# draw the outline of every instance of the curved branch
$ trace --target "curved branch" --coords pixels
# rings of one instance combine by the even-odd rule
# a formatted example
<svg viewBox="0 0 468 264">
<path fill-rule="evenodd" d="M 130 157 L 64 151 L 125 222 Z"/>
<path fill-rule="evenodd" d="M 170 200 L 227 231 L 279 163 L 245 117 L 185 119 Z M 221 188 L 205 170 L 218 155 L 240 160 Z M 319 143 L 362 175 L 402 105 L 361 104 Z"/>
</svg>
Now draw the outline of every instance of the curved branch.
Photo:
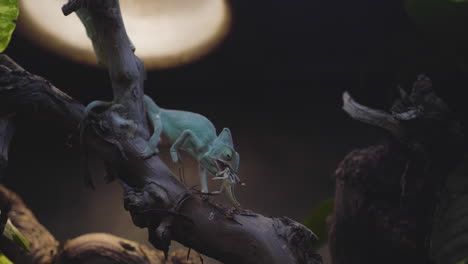
<svg viewBox="0 0 468 264">
<path fill-rule="evenodd" d="M 124 187 L 124 196 L 125 208 L 130 211 L 135 225 L 148 229 L 149 240 L 156 248 L 167 251 L 172 240 L 177 241 L 204 254 L 215 258 L 225 263 L 268 263 L 272 264 L 295 263 L 321 263 L 321 257 L 313 251 L 316 238 L 312 232 L 300 224 L 286 218 L 268 218 L 254 213 L 233 211 L 229 208 L 222 208 L 198 197 L 180 183 L 157 155 L 145 160 L 141 158 L 142 151 L 146 148 L 149 132 L 147 120 L 143 105 L 143 83 L 145 71 L 141 62 L 133 53 L 132 46 L 126 35 L 117 0 L 102 0 L 100 1 L 77 1 L 89 10 L 91 22 L 97 33 L 98 44 L 102 46 L 110 74 L 114 95 L 113 105 L 102 112 L 94 115 L 88 120 L 90 128 L 85 136 L 89 147 L 94 149 L 106 162 L 108 168 Z M 54 87 L 44 79 L 24 71 L 12 69 L 0 63 L 0 114 L 18 112 L 30 114 L 40 112 L 42 116 L 55 117 L 74 133 L 78 133 L 79 124 L 85 118 L 84 107 Z"/>
<path fill-rule="evenodd" d="M 7 56 L 0 53 L 0 116 L 4 116 L 10 114 L 24 114 L 31 118 L 47 116 L 49 118 L 54 118 L 62 123 L 72 131 L 76 132 L 80 121 L 83 117 L 84 106 L 73 99 L 69 96 L 58 89 L 49 82 L 43 78 L 32 74 L 26 71 Z"/>
<path fill-rule="evenodd" d="M 15 193 L 0 185 L 0 196 L 3 202 L 11 203 L 11 209 L 9 213 L 9 217 L 11 221 L 25 237 L 28 241 L 30 245 L 30 252 L 29 254 L 15 247 L 8 247 L 5 249 L 4 243 L 2 246 L 2 250 L 10 259 L 16 263 L 39 263 L 37 264 L 53 263 L 59 251 L 59 243 L 47 229 L 39 223 L 31 211 L 26 206 L 20 197 Z"/>
<path fill-rule="evenodd" d="M 358 121 L 372 125 L 383 129 L 389 132 L 398 139 L 402 139 L 404 134 L 399 121 L 387 112 L 381 110 L 373 109 L 358 103 L 352 98 L 348 92 L 344 92 L 343 95 L 343 110 L 347 113 L 354 119 Z"/>
<path fill-rule="evenodd" d="M 172 253 L 166 261 L 164 252 L 152 250 L 145 246 L 138 243 L 108 234 L 100 233 L 93 233 L 84 235 L 71 240 L 67 241 L 63 247 L 63 252 L 60 258 L 61 263 L 68 263 L 83 264 L 96 262 L 106 264 L 121 263 L 138 264 L 180 263 L 201 264 L 200 259 L 193 255 L 187 256 L 187 250 L 179 250 Z"/>
<path fill-rule="evenodd" d="M 97 233 L 84 235 L 68 241 L 61 245 L 45 227 L 39 223 L 33 214 L 26 206 L 18 195 L 1 185 L 0 186 L 0 203 L 11 203 L 11 208 L 9 217 L 12 222 L 27 239 L 30 244 L 30 254 L 1 240 L 0 245 L 4 253 L 12 260 L 16 263 L 49 264 L 72 263 L 76 264 L 97 263 L 148 264 L 168 264 L 173 263 L 198 264 L 202 263 L 198 257 L 193 254 L 189 257 L 186 250 L 179 250 L 172 253 L 166 261 L 163 252 L 152 250 L 141 244 L 108 234 Z"/>
<path fill-rule="evenodd" d="M 312 232 L 303 226 L 286 218 L 268 218 L 257 214 L 234 211 L 216 206 L 195 196 L 182 184 L 174 176 L 157 155 L 146 160 L 142 159 L 142 153 L 148 143 L 149 129 L 143 101 L 145 72 L 143 64 L 134 54 L 134 49 L 127 35 L 120 11 L 119 0 L 92 1 L 88 0 L 72 0 L 62 8 L 65 14 L 85 8 L 87 16 L 85 26 L 90 33 L 94 46 L 100 50 L 108 68 L 114 95 L 112 106 L 92 118 L 91 125 L 94 135 L 91 139 L 101 139 L 112 144 L 97 149 L 103 158 L 108 163 L 124 187 L 125 208 L 130 211 L 134 222 L 137 226 L 148 228 L 150 242 L 157 248 L 167 252 L 172 239 L 188 247 L 227 263 L 320 263 L 320 257 L 312 251 L 316 238 Z M 114 151 L 114 155 L 109 155 L 110 145 Z"/>
<path fill-rule="evenodd" d="M 430 79 L 422 75 L 416 80 L 410 96 L 400 89 L 400 96 L 393 105 L 391 114 L 380 110 L 374 110 L 356 103 L 345 93 L 344 98 L 345 110 L 358 120 L 378 126 L 390 131 L 398 139 L 385 141 L 381 144 L 353 151 L 346 156 L 336 171 L 335 210 L 329 221 L 329 246 L 334 264 L 403 263 L 432 263 L 430 257 L 430 241 L 434 220 L 435 209 L 442 189 L 444 188 L 447 177 L 458 164 L 463 156 L 465 139 L 460 128 L 460 123 L 440 97 L 435 94 Z"/>
</svg>

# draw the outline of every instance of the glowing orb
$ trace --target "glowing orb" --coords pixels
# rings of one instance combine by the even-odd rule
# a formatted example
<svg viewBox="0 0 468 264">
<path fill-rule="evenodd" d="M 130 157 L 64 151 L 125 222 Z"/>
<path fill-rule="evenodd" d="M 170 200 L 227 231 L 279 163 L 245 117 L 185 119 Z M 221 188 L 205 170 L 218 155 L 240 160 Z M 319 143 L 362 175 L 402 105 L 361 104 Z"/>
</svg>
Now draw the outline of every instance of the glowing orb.
<svg viewBox="0 0 468 264">
<path fill-rule="evenodd" d="M 120 0 L 121 8 L 125 25 L 129 36 L 136 47 L 136 54 L 144 61 L 146 68 L 166 68 L 185 64 L 199 58 L 208 53 L 224 38 L 228 31 L 230 22 L 230 8 L 225 0 Z M 20 0 L 20 15 L 18 23 L 19 30 L 34 41 L 51 50 L 76 61 L 96 65 L 97 61 L 91 43 L 86 34 L 84 27 L 75 14 L 65 17 L 60 10 L 65 0 Z"/>
</svg>

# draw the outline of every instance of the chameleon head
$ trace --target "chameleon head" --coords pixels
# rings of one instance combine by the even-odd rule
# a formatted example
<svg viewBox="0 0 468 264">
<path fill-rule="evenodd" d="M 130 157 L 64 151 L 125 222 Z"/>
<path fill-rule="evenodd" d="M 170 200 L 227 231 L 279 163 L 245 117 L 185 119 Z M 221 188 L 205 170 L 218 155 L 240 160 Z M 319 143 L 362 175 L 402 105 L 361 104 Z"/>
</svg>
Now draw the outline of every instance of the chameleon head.
<svg viewBox="0 0 468 264">
<path fill-rule="evenodd" d="M 237 173 L 239 168 L 239 163 L 240 159 L 239 155 L 235 150 L 233 144 L 232 136 L 230 131 L 228 128 L 224 128 L 222 132 L 219 135 L 214 141 L 209 150 L 206 154 L 201 163 L 211 174 L 216 175 L 217 172 L 223 171 L 228 167 L 232 172 Z"/>
</svg>

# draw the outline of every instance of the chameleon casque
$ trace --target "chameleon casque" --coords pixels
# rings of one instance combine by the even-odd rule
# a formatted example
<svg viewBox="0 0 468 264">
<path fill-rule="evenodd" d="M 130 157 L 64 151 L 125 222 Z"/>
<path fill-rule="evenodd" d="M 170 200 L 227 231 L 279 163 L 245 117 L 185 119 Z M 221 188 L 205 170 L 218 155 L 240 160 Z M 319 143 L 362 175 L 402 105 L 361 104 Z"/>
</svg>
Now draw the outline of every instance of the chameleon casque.
<svg viewBox="0 0 468 264">
<path fill-rule="evenodd" d="M 202 115 L 196 113 L 185 111 L 165 109 L 158 106 L 149 96 L 145 95 L 144 100 L 148 117 L 153 128 L 153 133 L 148 141 L 148 145 L 141 155 L 144 160 L 160 152 L 158 151 L 158 145 L 162 136 L 170 145 L 170 154 L 173 162 L 181 162 L 180 150 L 187 152 L 196 159 L 200 166 L 201 189 L 201 194 L 217 194 L 224 193 L 226 197 L 236 209 L 240 209 L 240 205 L 237 201 L 234 195 L 234 186 L 239 183 L 244 185 L 240 180 L 237 175 L 240 159 L 239 154 L 235 151 L 231 133 L 228 128 L 224 128 L 217 137 L 216 130 L 212 122 Z M 214 175 L 213 180 L 223 180 L 219 191 L 209 193 L 207 181 L 207 173 Z M 94 101 L 89 104 L 85 111 L 88 115 L 95 107 L 111 107 L 112 102 Z"/>
</svg>

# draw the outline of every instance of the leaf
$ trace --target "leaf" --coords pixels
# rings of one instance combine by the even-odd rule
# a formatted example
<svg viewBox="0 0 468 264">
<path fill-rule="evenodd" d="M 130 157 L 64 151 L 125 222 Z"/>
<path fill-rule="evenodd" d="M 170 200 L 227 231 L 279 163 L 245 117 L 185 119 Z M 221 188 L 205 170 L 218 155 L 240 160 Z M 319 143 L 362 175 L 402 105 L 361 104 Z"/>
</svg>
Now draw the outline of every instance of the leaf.
<svg viewBox="0 0 468 264">
<path fill-rule="evenodd" d="M 334 200 L 335 199 L 331 198 L 326 200 L 321 201 L 312 212 L 305 220 L 304 225 L 314 232 L 319 238 L 317 245 L 318 248 L 323 245 L 327 242 L 328 238 L 328 233 L 326 221 L 326 218 L 333 213 L 334 207 Z"/>
<path fill-rule="evenodd" d="M 28 240 L 24 237 L 16 227 L 12 224 L 10 220 L 8 220 L 5 226 L 5 230 L 4 231 L 3 236 L 14 243 L 16 245 L 22 248 L 28 252 L 30 251 L 29 244 Z"/>
<path fill-rule="evenodd" d="M 8 259 L 4 254 L 0 252 L 0 264 L 13 264 L 13 262 Z"/>
<path fill-rule="evenodd" d="M 468 264 L 468 258 L 463 260 L 462 260 L 456 263 L 457 264 Z"/>
<path fill-rule="evenodd" d="M 18 0 L 0 0 L 0 52 L 4 51 L 8 45 L 11 39 L 12 34 L 16 27 L 15 21 L 19 15 Z"/>
</svg>

